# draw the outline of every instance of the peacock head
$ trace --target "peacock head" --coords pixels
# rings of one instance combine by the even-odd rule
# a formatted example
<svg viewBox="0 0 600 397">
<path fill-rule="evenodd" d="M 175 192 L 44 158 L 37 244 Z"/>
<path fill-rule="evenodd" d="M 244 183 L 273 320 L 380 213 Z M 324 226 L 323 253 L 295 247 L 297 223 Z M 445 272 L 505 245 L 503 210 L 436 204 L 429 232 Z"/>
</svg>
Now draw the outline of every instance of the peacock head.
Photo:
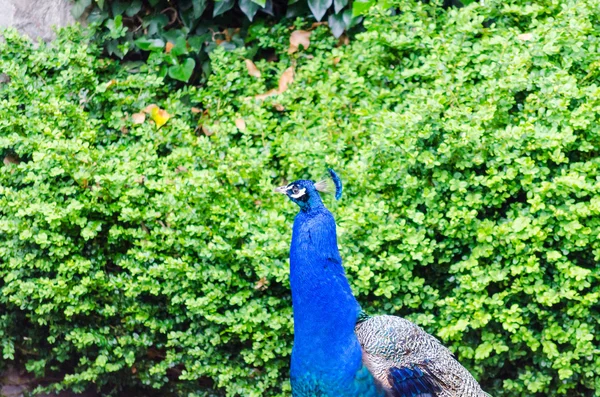
<svg viewBox="0 0 600 397">
<path fill-rule="evenodd" d="M 275 189 L 275 192 L 287 195 L 290 200 L 299 205 L 302 210 L 306 210 L 323 205 L 320 197 L 319 192 L 330 193 L 334 190 L 330 187 L 329 180 L 324 180 L 317 182 L 309 180 L 297 180 L 287 185 L 281 186 Z M 342 185 L 341 181 L 333 169 L 328 169 L 335 188 L 335 196 L 338 201 L 341 196 L 342 192 Z"/>
</svg>

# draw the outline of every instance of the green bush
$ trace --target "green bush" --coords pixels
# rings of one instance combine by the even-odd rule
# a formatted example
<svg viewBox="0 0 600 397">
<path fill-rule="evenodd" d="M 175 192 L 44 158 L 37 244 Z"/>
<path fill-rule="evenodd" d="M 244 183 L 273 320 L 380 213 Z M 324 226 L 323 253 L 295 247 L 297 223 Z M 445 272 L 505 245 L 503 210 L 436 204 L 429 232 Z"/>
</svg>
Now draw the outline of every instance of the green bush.
<svg viewBox="0 0 600 397">
<path fill-rule="evenodd" d="M 352 0 L 155 0 L 73 0 L 72 13 L 76 19 L 84 18 L 97 27 L 96 40 L 102 42 L 108 55 L 130 60 L 144 60 L 149 68 L 155 68 L 159 76 L 187 83 L 203 82 L 210 69 L 209 55 L 216 47 L 221 46 L 229 50 L 242 47 L 257 50 L 251 43 L 255 38 L 248 28 L 256 16 L 255 25 L 284 21 L 292 25 L 293 18 L 314 16 L 317 21 L 323 21 L 329 25 L 334 36 L 338 37 L 358 24 L 363 19 L 359 16 L 375 4 L 375 0 L 356 1 Z"/>
<path fill-rule="evenodd" d="M 107 394 L 123 392 L 202 395 L 288 396 L 287 370 L 293 330 L 286 267 L 291 224 L 296 208 L 270 192 L 284 180 L 323 176 L 327 164 L 340 173 L 347 187 L 342 202 L 327 201 L 337 218 L 342 255 L 355 292 L 366 310 L 407 316 L 438 336 L 495 396 L 600 396 L 599 236 L 600 64 L 600 8 L 597 1 L 527 3 L 494 0 L 444 12 L 437 4 L 403 3 L 397 16 L 375 8 L 365 22 L 367 31 L 341 47 L 324 26 L 312 30 L 310 47 L 288 54 L 289 32 L 287 26 L 256 27 L 261 48 L 276 50 L 278 61 L 254 60 L 261 77 L 248 75 L 245 49 L 216 49 L 211 56 L 212 75 L 205 86 L 169 90 L 160 77 L 100 59 L 95 45 L 84 45 L 77 30 L 64 31 L 55 43 L 36 48 L 10 31 L 0 49 L 0 69 L 6 74 L 0 87 L 0 145 L 5 161 L 0 177 L 0 329 L 4 359 L 25 361 L 29 370 L 44 376 L 67 374 L 56 386 L 80 390 L 93 385 Z M 160 128 L 150 118 L 163 122 L 161 108 L 172 117 Z M 294 83 L 277 88 L 282 75 L 287 83 L 294 69 Z"/>
</svg>

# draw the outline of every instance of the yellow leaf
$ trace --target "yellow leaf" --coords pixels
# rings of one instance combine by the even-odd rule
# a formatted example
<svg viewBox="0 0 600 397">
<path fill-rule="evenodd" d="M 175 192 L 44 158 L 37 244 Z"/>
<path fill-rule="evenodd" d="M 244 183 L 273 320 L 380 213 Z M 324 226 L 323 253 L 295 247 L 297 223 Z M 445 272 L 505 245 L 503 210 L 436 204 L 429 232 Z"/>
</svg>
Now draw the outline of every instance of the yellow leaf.
<svg viewBox="0 0 600 397">
<path fill-rule="evenodd" d="M 261 73 L 256 66 L 252 61 L 253 60 L 245 59 L 245 62 L 248 72 L 249 75 L 257 78 L 261 77 Z"/>
<path fill-rule="evenodd" d="M 165 110 L 161 109 L 155 104 L 152 104 L 145 107 L 142 112 L 149 114 L 151 118 L 156 124 L 159 129 L 161 127 L 169 120 L 170 116 Z"/>
<path fill-rule="evenodd" d="M 235 120 L 235 124 L 238 129 L 243 132 L 246 130 L 246 124 L 243 118 L 239 118 Z"/>
<path fill-rule="evenodd" d="M 300 45 L 302 45 L 305 49 L 309 47 L 310 43 L 310 38 L 311 32 L 302 30 L 297 30 L 291 33 L 290 40 L 290 45 L 288 51 L 289 55 L 297 51 L 298 51 Z"/>
<path fill-rule="evenodd" d="M 141 112 L 137 113 L 132 114 L 132 119 L 134 124 L 142 124 L 145 120 L 146 116 L 145 113 Z"/>
<path fill-rule="evenodd" d="M 150 116 L 153 119 L 159 129 L 161 127 L 169 120 L 170 116 L 166 111 L 157 107 L 156 107 L 151 110 L 150 115 Z"/>
<path fill-rule="evenodd" d="M 292 83 L 294 79 L 294 71 L 293 67 L 289 67 L 289 68 L 285 70 L 280 78 L 279 83 L 278 94 L 282 93 L 287 90 L 288 86 L 288 85 Z"/>
</svg>

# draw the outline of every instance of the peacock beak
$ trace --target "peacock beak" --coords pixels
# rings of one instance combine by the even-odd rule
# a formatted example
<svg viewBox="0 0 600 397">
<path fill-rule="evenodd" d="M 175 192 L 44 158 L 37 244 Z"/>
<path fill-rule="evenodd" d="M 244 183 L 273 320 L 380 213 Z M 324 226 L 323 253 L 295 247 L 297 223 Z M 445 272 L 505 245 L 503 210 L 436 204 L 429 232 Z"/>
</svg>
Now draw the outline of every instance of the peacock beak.
<svg viewBox="0 0 600 397">
<path fill-rule="evenodd" d="M 287 191 L 291 188 L 286 185 L 282 186 L 281 186 L 274 189 L 274 192 L 283 194 L 287 194 Z"/>
</svg>

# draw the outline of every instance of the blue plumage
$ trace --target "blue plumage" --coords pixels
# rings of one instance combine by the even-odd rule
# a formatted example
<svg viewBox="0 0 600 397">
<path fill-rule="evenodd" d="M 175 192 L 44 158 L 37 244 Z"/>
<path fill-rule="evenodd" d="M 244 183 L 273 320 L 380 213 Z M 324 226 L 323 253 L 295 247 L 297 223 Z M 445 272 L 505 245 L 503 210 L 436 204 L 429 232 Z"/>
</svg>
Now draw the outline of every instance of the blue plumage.
<svg viewBox="0 0 600 397">
<path fill-rule="evenodd" d="M 341 180 L 332 168 L 329 168 L 328 171 L 332 179 L 335 186 L 335 191 L 336 189 L 335 196 L 336 200 L 340 200 L 342 193 L 342 184 Z"/>
<path fill-rule="evenodd" d="M 482 397 L 487 396 L 472 377 L 436 339 L 408 321 L 395 316 L 380 316 L 370 317 L 364 314 L 353 295 L 345 274 L 337 244 L 336 225 L 333 216 L 324 205 L 317 190 L 328 191 L 325 185 L 308 180 L 299 180 L 274 190 L 286 195 L 301 208 L 294 221 L 290 251 L 290 279 L 294 317 L 294 342 L 291 361 L 291 382 L 294 397 L 439 397 L 462 396 Z M 336 200 L 342 195 L 342 182 L 333 170 L 328 169 L 336 188 Z"/>
</svg>

